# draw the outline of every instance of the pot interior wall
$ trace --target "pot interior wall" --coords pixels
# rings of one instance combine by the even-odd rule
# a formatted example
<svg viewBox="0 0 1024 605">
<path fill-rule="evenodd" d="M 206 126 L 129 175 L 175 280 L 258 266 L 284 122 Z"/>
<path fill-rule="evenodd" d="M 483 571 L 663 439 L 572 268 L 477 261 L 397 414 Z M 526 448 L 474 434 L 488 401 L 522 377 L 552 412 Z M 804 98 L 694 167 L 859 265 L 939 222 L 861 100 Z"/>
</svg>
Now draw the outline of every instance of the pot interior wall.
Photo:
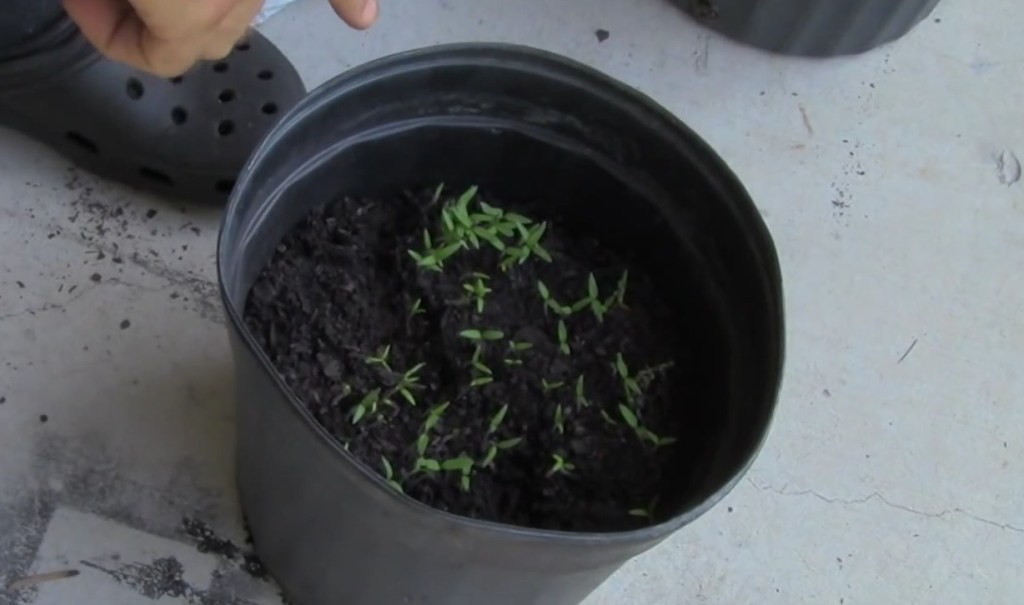
<svg viewBox="0 0 1024 605">
<path fill-rule="evenodd" d="M 713 243 L 716 237 L 701 236 L 700 203 L 717 195 L 691 166 L 676 167 L 687 190 L 672 195 L 653 184 L 655 179 L 602 157 L 579 143 L 540 128 L 524 128 L 492 119 L 447 118 L 419 120 L 383 127 L 337 145 L 303 165 L 275 194 L 279 202 L 265 205 L 269 213 L 259 221 L 241 253 L 243 261 L 235 294 L 240 303 L 281 237 L 313 207 L 341 195 L 369 195 L 385 197 L 406 188 L 446 183 L 454 191 L 475 183 L 503 199 L 527 202 L 534 216 L 554 220 L 556 225 L 592 234 L 649 270 L 676 311 L 693 355 L 678 364 L 685 369 L 690 398 L 677 404 L 691 408 L 686 415 L 693 420 L 677 447 L 676 482 L 666 486 L 662 501 L 672 510 L 685 509 L 708 497 L 735 463 L 737 439 L 735 422 L 736 406 L 724 403 L 742 398 L 729 377 L 734 370 L 731 346 L 735 346 L 737 333 L 727 317 L 728 305 L 720 281 L 743 276 L 717 275 L 707 259 L 708 250 L 697 249 L 700 240 Z"/>
</svg>

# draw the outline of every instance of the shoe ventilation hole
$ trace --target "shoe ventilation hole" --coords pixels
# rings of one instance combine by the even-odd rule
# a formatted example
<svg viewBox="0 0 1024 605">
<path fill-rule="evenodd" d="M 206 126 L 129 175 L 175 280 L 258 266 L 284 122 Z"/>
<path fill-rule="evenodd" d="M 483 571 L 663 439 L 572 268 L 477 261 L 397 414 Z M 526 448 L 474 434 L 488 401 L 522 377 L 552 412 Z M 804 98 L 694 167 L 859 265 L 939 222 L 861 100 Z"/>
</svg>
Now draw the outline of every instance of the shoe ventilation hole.
<svg viewBox="0 0 1024 605">
<path fill-rule="evenodd" d="M 215 188 L 216 192 L 223 194 L 230 194 L 235 186 L 235 180 L 222 180 L 215 183 Z"/>
<path fill-rule="evenodd" d="M 225 73 L 229 70 L 229 66 L 227 62 L 218 62 L 213 65 L 213 71 L 217 73 Z"/>
<path fill-rule="evenodd" d="M 179 76 L 168 79 L 172 85 L 178 85 L 182 83 L 185 77 Z"/>
<path fill-rule="evenodd" d="M 217 131 L 220 136 L 228 136 L 232 134 L 235 129 L 235 125 L 233 121 L 228 120 L 224 120 L 219 123 L 217 127 Z"/>
<path fill-rule="evenodd" d="M 228 103 L 236 99 L 236 92 L 230 89 L 226 89 L 221 92 L 218 96 L 218 101 L 221 103 Z"/>
<path fill-rule="evenodd" d="M 96 144 L 90 139 L 76 132 L 67 132 L 65 136 L 67 140 L 83 150 L 95 154 L 99 155 L 99 150 Z"/>
<path fill-rule="evenodd" d="M 139 100 L 144 94 L 145 90 L 143 84 L 138 79 L 132 78 L 128 80 L 126 87 L 126 93 L 129 98 L 133 100 Z"/>
<path fill-rule="evenodd" d="M 235 48 L 236 50 L 240 52 L 244 52 L 249 51 L 251 47 L 249 43 L 247 42 L 242 42 L 238 44 L 237 44 Z"/>
<path fill-rule="evenodd" d="M 274 78 L 274 73 L 270 70 L 262 70 L 256 75 L 261 80 L 270 80 Z"/>
<path fill-rule="evenodd" d="M 182 107 L 174 107 L 171 112 L 171 116 L 173 123 L 177 125 L 181 125 L 185 124 L 188 120 L 188 114 L 187 110 Z"/>
<path fill-rule="evenodd" d="M 170 187 L 174 187 L 174 181 L 166 174 L 160 171 L 147 167 L 139 167 L 139 175 L 155 183 Z"/>
<path fill-rule="evenodd" d="M 262 112 L 267 115 L 275 115 L 278 111 L 278 106 L 272 102 L 268 102 L 263 105 L 261 109 Z"/>
</svg>

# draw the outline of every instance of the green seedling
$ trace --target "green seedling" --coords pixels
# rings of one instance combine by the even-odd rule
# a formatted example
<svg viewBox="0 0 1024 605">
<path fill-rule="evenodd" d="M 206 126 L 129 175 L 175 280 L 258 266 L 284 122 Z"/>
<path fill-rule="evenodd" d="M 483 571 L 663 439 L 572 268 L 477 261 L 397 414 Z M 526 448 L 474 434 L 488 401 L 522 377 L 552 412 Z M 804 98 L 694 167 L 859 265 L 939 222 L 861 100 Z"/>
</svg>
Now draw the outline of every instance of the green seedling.
<svg viewBox="0 0 1024 605">
<path fill-rule="evenodd" d="M 633 429 L 641 440 L 649 441 L 656 447 L 662 447 L 674 444 L 678 440 L 675 438 L 661 438 L 645 427 L 641 425 L 635 413 L 626 405 L 620 403 L 619 408 L 621 416 L 628 426 Z"/>
<path fill-rule="evenodd" d="M 588 299 L 590 308 L 599 323 L 603 323 L 605 316 L 609 309 L 608 305 L 601 301 L 597 284 L 596 279 L 592 273 L 588 276 Z"/>
<path fill-rule="evenodd" d="M 434 192 L 431 202 L 431 206 L 436 205 L 440 199 L 443 193 L 445 185 L 442 183 L 437 186 Z"/>
<path fill-rule="evenodd" d="M 451 402 L 446 402 L 437 406 L 436 406 L 430 410 L 422 428 L 423 434 L 421 438 L 425 436 L 439 424 L 442 418 L 444 413 L 449 406 Z"/>
<path fill-rule="evenodd" d="M 472 388 L 483 386 L 494 381 L 493 372 L 490 368 L 480 360 L 481 356 L 481 348 L 478 344 L 471 363 L 474 373 L 474 377 L 469 385 Z"/>
<path fill-rule="evenodd" d="M 382 456 L 381 459 L 384 472 L 384 476 L 389 485 L 399 492 L 403 492 L 404 491 L 400 483 L 394 479 L 394 470 L 387 458 Z"/>
<path fill-rule="evenodd" d="M 547 309 L 551 310 L 560 317 L 567 317 L 573 313 L 573 309 L 567 306 L 561 304 L 554 298 L 549 289 L 543 281 L 537 280 L 537 289 Z"/>
<path fill-rule="evenodd" d="M 580 375 L 577 379 L 575 385 L 575 399 L 577 404 L 581 407 L 588 407 L 590 404 L 585 394 L 584 375 Z"/>
<path fill-rule="evenodd" d="M 418 458 L 416 465 L 416 471 L 433 472 L 440 472 L 441 468 L 440 464 L 437 460 L 425 458 Z"/>
<path fill-rule="evenodd" d="M 632 403 L 642 394 L 642 390 L 636 380 L 632 377 L 621 353 L 618 353 L 613 367 L 623 383 L 625 393 L 628 401 Z"/>
<path fill-rule="evenodd" d="M 462 338 L 473 341 L 494 341 L 502 339 L 504 335 L 503 331 L 490 329 L 489 330 L 471 329 L 460 331 L 459 336 Z"/>
<path fill-rule="evenodd" d="M 542 379 L 542 388 L 544 393 L 547 393 L 556 390 L 565 386 L 565 383 L 561 381 L 550 382 L 543 378 Z"/>
<path fill-rule="evenodd" d="M 414 317 L 425 312 L 422 306 L 422 299 L 416 299 L 413 304 L 410 311 L 410 317 Z"/>
<path fill-rule="evenodd" d="M 489 426 L 488 435 L 498 431 L 508 412 L 508 404 L 504 404 L 492 418 Z"/>
<path fill-rule="evenodd" d="M 523 365 L 523 361 L 518 356 L 518 354 L 527 351 L 533 347 L 532 343 L 525 342 L 509 341 L 509 347 L 510 351 L 509 356 L 504 359 L 504 363 L 507 365 Z"/>
<path fill-rule="evenodd" d="M 654 512 L 658 504 L 658 497 L 656 496 L 647 507 L 637 508 L 632 509 L 627 513 L 631 516 L 650 519 L 653 518 Z"/>
<path fill-rule="evenodd" d="M 331 403 L 330 402 L 331 407 L 335 407 L 339 405 L 341 401 L 348 397 L 352 392 L 352 387 L 346 383 L 341 384 L 342 389 L 341 392 L 332 398 Z"/>
<path fill-rule="evenodd" d="M 379 365 L 389 372 L 392 371 L 389 363 L 389 359 L 391 348 L 390 344 L 381 348 L 377 354 L 368 356 L 366 357 L 365 362 L 369 365 Z"/>
<path fill-rule="evenodd" d="M 554 462 L 547 474 L 549 477 L 559 473 L 567 475 L 571 473 L 576 468 L 573 464 L 569 462 L 562 456 L 557 454 L 552 455 Z"/>
<path fill-rule="evenodd" d="M 485 364 L 482 360 L 484 337 L 489 333 L 478 331 L 465 331 L 468 332 L 475 332 L 471 340 L 475 340 L 474 352 L 471 359 L 471 365 L 474 372 L 474 376 L 470 384 L 471 388 L 483 386 L 494 381 L 492 369 Z M 480 339 L 476 338 L 479 333 Z M 501 332 L 493 331 L 499 334 Z"/>
<path fill-rule="evenodd" d="M 569 336 L 567 327 L 564 320 L 559 320 L 557 328 L 557 333 L 559 341 L 559 350 L 564 355 L 570 355 L 571 349 L 568 340 Z"/>
<path fill-rule="evenodd" d="M 605 422 L 613 426 L 617 426 L 618 424 L 605 410 L 601 410 L 601 415 Z"/>
<path fill-rule="evenodd" d="M 430 444 L 430 437 L 425 433 L 419 436 L 416 445 L 418 456 L 415 466 L 414 472 L 440 472 L 441 466 L 438 461 L 427 457 L 426 454 Z"/>
<path fill-rule="evenodd" d="M 461 486 L 464 491 L 469 492 L 471 483 L 471 477 L 475 461 L 464 454 L 458 457 L 444 461 L 441 465 L 441 470 L 449 472 L 457 472 L 461 473 Z"/>
<path fill-rule="evenodd" d="M 527 258 L 532 254 L 549 263 L 552 262 L 552 258 L 546 249 L 542 246 L 540 242 L 547 229 L 547 223 L 541 223 L 528 228 L 522 225 L 518 226 L 523 237 L 520 243 L 521 247 L 530 253 L 523 256 L 519 261 L 520 264 L 524 263 Z"/>
<path fill-rule="evenodd" d="M 554 425 L 556 432 L 560 434 L 564 434 L 565 430 L 565 418 L 563 408 L 561 404 L 558 404 L 555 409 L 554 416 Z"/>
<path fill-rule="evenodd" d="M 504 440 L 496 443 L 492 442 L 489 446 L 486 454 L 480 466 L 486 468 L 492 466 L 498 452 L 514 448 L 516 446 L 522 441 L 522 436 L 510 439 Z"/>
<path fill-rule="evenodd" d="M 648 441 L 656 447 L 663 447 L 671 445 L 677 442 L 677 438 L 671 437 L 662 438 L 658 436 L 645 427 L 639 427 L 637 430 L 637 435 L 643 440 Z"/>
<path fill-rule="evenodd" d="M 420 387 L 418 374 L 426 364 L 420 362 L 401 376 L 398 383 L 391 393 L 398 393 L 412 405 L 415 406 L 417 403 L 412 391 Z"/>
<path fill-rule="evenodd" d="M 485 306 L 486 296 L 493 291 L 486 285 L 485 280 L 491 279 L 487 275 L 475 272 L 474 277 L 476 278 L 474 282 L 463 284 L 463 289 L 469 293 L 476 305 L 477 313 L 483 313 Z"/>
<path fill-rule="evenodd" d="M 420 268 L 437 272 L 442 272 L 442 264 L 433 254 L 427 253 L 423 254 L 419 253 L 414 250 L 408 250 L 408 254 L 415 261 L 417 266 Z"/>
<path fill-rule="evenodd" d="M 637 417 L 633 411 L 627 406 L 623 404 L 619 404 L 618 408 L 623 419 L 629 427 L 635 430 L 639 428 L 639 422 Z"/>
<path fill-rule="evenodd" d="M 358 424 L 364 417 L 371 416 L 376 413 L 379 404 L 381 400 L 380 395 L 382 390 L 378 388 L 368 393 L 355 407 L 353 413 L 352 424 Z"/>
<path fill-rule="evenodd" d="M 604 303 L 605 310 L 611 309 L 612 305 L 617 305 L 622 308 L 628 308 L 625 303 L 625 297 L 628 281 L 628 270 L 625 269 L 617 284 L 616 290 L 612 294 Z"/>
</svg>

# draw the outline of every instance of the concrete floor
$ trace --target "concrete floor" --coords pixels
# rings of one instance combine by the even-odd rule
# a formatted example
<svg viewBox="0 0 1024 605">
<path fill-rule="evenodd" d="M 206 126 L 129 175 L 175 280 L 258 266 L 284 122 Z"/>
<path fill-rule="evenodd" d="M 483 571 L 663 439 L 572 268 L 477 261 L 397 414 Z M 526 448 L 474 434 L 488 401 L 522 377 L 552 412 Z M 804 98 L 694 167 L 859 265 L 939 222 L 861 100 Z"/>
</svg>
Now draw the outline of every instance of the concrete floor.
<svg viewBox="0 0 1024 605">
<path fill-rule="evenodd" d="M 720 506 L 653 552 L 629 564 L 586 604 L 1017 604 L 1024 589 L 1024 377 L 1024 189 L 1016 153 L 1024 153 L 1024 43 L 1009 25 L 1020 20 L 1014 0 L 948 0 L 907 39 L 864 56 L 821 63 L 767 56 L 705 33 L 661 0 L 386 1 L 383 22 L 369 34 L 349 33 L 330 17 L 325 3 L 309 0 L 287 9 L 263 28 L 290 54 L 311 86 L 368 59 L 411 47 L 456 40 L 513 40 L 557 51 L 598 67 L 652 95 L 706 137 L 744 180 L 776 236 L 786 279 L 789 327 L 787 376 L 771 438 L 747 478 Z M 245 547 L 232 479 L 233 412 L 231 363 L 214 278 L 216 211 L 186 210 L 82 174 L 37 145 L 3 131 L 0 140 L 0 586 L 26 575 L 76 569 L 80 576 L 0 595 L 3 604 L 278 604 L 275 587 L 246 573 L 219 537 Z M 200 553 L 181 525 L 185 516 L 212 527 Z M 611 32 L 600 44 L 594 30 Z"/>
</svg>

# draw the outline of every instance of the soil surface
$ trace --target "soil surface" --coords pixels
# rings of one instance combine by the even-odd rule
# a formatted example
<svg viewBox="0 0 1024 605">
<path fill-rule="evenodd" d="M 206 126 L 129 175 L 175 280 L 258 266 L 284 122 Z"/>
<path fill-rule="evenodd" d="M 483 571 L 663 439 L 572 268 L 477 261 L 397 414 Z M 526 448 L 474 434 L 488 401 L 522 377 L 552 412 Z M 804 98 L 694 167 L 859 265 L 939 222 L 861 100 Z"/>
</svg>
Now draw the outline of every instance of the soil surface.
<svg viewBox="0 0 1024 605">
<path fill-rule="evenodd" d="M 318 421 L 352 453 L 406 494 L 438 509 L 470 517 L 529 527 L 578 531 L 611 531 L 647 525 L 659 517 L 659 495 L 674 478 L 667 473 L 685 423 L 686 374 L 679 369 L 685 352 L 674 317 L 643 272 L 589 238 L 540 221 L 548 218 L 482 195 L 438 195 L 438 190 L 423 190 L 384 200 L 344 198 L 316 210 L 284 238 L 252 289 L 245 310 L 246 323 L 290 387 Z"/>
</svg>

